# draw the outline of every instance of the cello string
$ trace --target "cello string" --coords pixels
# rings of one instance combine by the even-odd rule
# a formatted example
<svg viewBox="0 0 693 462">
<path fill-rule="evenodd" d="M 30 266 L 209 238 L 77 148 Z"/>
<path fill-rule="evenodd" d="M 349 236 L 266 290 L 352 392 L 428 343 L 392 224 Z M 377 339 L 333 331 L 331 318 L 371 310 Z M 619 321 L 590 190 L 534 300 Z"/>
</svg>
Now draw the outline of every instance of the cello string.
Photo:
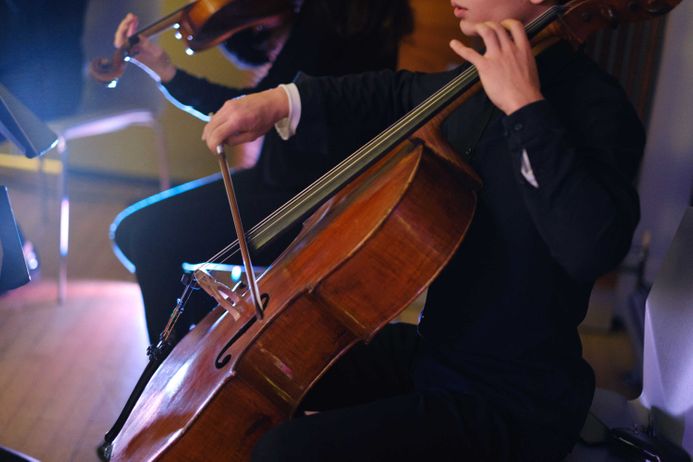
<svg viewBox="0 0 693 462">
<path fill-rule="evenodd" d="M 417 124 L 421 124 L 422 116 L 434 112 L 451 100 L 477 80 L 478 72 L 474 66 L 469 66 L 461 73 L 387 129 L 338 164 L 321 177 L 268 216 L 246 233 L 248 238 L 251 242 L 264 233 L 273 232 L 275 236 L 278 232 L 272 230 L 273 224 L 282 218 L 289 216 L 312 199 L 324 199 L 325 189 L 330 189 L 338 179 L 342 179 L 345 172 L 355 169 L 359 171 L 375 157 L 379 157 L 381 151 L 386 147 L 390 149 L 402 140 L 401 132 L 415 131 Z M 535 34 L 565 8 L 561 6 L 554 5 L 525 26 L 530 37 Z M 211 262 L 223 257 L 222 264 L 238 253 L 238 239 L 212 256 L 202 267 Z"/>
<path fill-rule="evenodd" d="M 474 68 L 470 67 L 459 76 L 451 81 L 439 91 L 396 123 L 389 129 L 385 131 L 334 168 L 282 207 L 273 213 L 247 233 L 252 237 L 264 231 L 268 223 L 275 222 L 278 216 L 288 214 L 307 199 L 321 192 L 323 184 L 331 183 L 335 177 L 342 176 L 344 171 L 354 165 L 359 163 L 373 152 L 378 150 L 383 144 L 390 144 L 392 136 L 403 129 L 401 127 L 410 125 L 411 119 L 419 119 L 422 112 L 429 110 L 431 106 L 437 106 L 441 100 L 447 99 L 451 88 L 455 91 L 471 79 L 475 79 L 477 74 Z M 532 34 L 537 25 L 541 25 L 547 17 L 555 12 L 551 10 L 546 12 L 527 26 L 528 33 Z M 226 251 L 235 247 L 235 242 L 211 258 L 217 258 Z M 234 251 L 227 259 L 235 254 Z"/>
<path fill-rule="evenodd" d="M 348 157 L 309 186 L 291 200 L 268 216 L 249 231 L 247 235 L 252 239 L 269 228 L 272 222 L 276 222 L 279 217 L 288 215 L 306 202 L 310 198 L 315 197 L 324 190 L 324 185 L 333 183 L 336 178 L 342 177 L 344 172 L 351 168 L 362 163 L 362 161 L 384 144 L 391 144 L 392 132 L 400 130 L 402 126 L 409 125 L 409 119 L 417 117 L 420 110 L 424 107 L 423 103 L 395 124 Z M 225 261 L 236 253 L 237 240 L 213 256 L 212 260 L 217 259 L 227 251 L 233 250 L 232 254 L 228 255 Z M 460 76 L 467 79 L 471 74 L 470 67 Z M 456 78 L 452 83 L 458 83 Z"/>
<path fill-rule="evenodd" d="M 321 189 L 323 183 L 331 182 L 333 178 L 343 175 L 344 171 L 368 157 L 372 151 L 376 151 L 384 145 L 393 145 L 392 139 L 398 132 L 405 131 L 411 124 L 412 119 L 415 121 L 421 118 L 421 114 L 440 104 L 441 100 L 450 99 L 449 93 L 459 92 L 459 87 L 469 82 L 470 79 L 476 79 L 477 75 L 475 68 L 470 67 L 465 72 L 449 83 L 445 87 L 401 119 L 390 128 L 386 130 L 333 169 L 328 172 L 291 201 L 286 204 L 286 208 L 279 209 L 268 218 L 272 219 L 277 215 L 288 209 L 296 202 L 300 203 L 306 197 Z"/>
<path fill-rule="evenodd" d="M 421 114 L 440 104 L 441 101 L 449 99 L 451 93 L 455 93 L 472 79 L 476 79 L 478 75 L 474 67 L 470 66 L 461 74 L 443 87 L 392 126 L 358 150 L 284 205 L 271 214 L 248 232 L 248 236 L 252 240 L 261 233 L 266 232 L 279 217 L 288 215 L 306 202 L 306 200 L 316 196 L 323 191 L 323 185 L 332 183 L 334 179 L 343 176 L 343 172 L 362 162 L 366 158 L 383 145 L 392 143 L 391 138 L 411 124 L 411 120 L 420 119 Z M 547 18 L 552 17 L 558 9 L 555 5 L 527 25 L 527 30 L 530 35 L 536 32 L 537 28 L 542 27 Z M 238 252 L 237 240 L 213 256 L 211 260 L 218 259 L 227 252 L 230 252 L 222 262 L 227 261 Z"/>
</svg>

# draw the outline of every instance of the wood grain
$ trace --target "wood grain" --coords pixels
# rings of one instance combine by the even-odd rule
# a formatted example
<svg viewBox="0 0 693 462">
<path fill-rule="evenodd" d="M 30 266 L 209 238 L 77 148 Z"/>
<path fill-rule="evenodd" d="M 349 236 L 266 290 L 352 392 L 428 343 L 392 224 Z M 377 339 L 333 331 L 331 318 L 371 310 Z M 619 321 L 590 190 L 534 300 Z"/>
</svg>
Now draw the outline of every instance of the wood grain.
<svg viewBox="0 0 693 462">
<path fill-rule="evenodd" d="M 146 362 L 146 336 L 138 286 L 131 282 L 71 281 L 66 302 L 63 306 L 56 306 L 54 284 L 51 280 L 31 283 L 0 298 L 0 438 L 0 444 L 22 452 L 45 462 L 98 460 L 95 449 L 117 416 Z"/>
</svg>

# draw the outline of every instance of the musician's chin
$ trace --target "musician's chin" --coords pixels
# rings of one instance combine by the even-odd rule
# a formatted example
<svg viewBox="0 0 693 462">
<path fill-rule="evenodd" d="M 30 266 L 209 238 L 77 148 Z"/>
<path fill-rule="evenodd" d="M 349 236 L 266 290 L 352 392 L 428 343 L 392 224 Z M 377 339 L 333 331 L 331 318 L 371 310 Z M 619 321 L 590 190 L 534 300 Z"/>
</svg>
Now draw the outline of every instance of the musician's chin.
<svg viewBox="0 0 693 462">
<path fill-rule="evenodd" d="M 462 17 L 459 21 L 459 28 L 463 35 L 469 37 L 477 35 L 476 28 L 476 24 Z"/>
</svg>

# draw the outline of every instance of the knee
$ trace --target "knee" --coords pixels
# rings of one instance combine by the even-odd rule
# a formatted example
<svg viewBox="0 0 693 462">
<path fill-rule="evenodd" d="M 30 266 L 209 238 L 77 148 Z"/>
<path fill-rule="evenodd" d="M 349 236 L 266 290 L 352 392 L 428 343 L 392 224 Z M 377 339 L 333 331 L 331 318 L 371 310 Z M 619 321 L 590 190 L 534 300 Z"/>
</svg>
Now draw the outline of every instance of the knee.
<svg viewBox="0 0 693 462">
<path fill-rule="evenodd" d="M 121 249 L 121 251 L 126 252 L 127 248 L 125 244 L 128 240 L 127 236 L 133 235 L 128 230 L 129 215 L 123 216 L 123 213 L 120 213 L 111 224 L 109 230 L 109 235 L 110 239 L 114 245 Z"/>
<path fill-rule="evenodd" d="M 124 222 L 127 222 L 128 215 L 124 215 L 125 211 L 122 211 L 111 224 L 109 228 L 109 236 L 115 254 L 125 268 L 132 272 L 136 271 L 132 258 L 132 253 L 127 236 L 132 234 L 126 231 L 127 227 L 122 226 Z"/>
<path fill-rule="evenodd" d="M 307 435 L 295 426 L 296 421 L 287 421 L 271 429 L 260 438 L 253 449 L 251 458 L 252 462 L 282 462 L 311 460 L 308 456 L 311 451 L 311 446 L 310 435 Z"/>
<path fill-rule="evenodd" d="M 143 246 L 147 246 L 146 238 L 156 227 L 152 228 L 150 220 L 144 210 L 135 209 L 131 206 L 120 212 L 111 224 L 109 230 L 109 237 L 113 246 L 114 252 L 123 265 L 134 273 L 138 253 L 141 253 L 138 249 Z"/>
<path fill-rule="evenodd" d="M 276 428 L 264 434 L 256 444 L 253 449 L 251 459 L 252 462 L 262 462 L 277 461 L 277 454 L 281 454 L 281 444 L 278 443 L 282 436 L 279 435 L 275 436 Z"/>
</svg>

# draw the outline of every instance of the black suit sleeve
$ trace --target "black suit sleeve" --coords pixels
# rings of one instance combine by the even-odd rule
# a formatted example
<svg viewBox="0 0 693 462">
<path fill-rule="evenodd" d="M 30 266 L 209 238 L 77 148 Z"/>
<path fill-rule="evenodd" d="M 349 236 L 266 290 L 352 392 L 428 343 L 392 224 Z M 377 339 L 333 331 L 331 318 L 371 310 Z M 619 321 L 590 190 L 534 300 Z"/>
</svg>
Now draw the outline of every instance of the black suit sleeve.
<svg viewBox="0 0 693 462">
<path fill-rule="evenodd" d="M 397 120 L 452 78 L 458 71 L 434 74 L 428 74 L 387 70 L 389 71 L 371 72 L 334 78 L 314 78 L 300 73 L 296 81 L 301 99 L 302 112 L 296 135 L 297 146 L 304 146 L 328 156 L 335 152 L 352 152 L 363 145 Z"/>
<path fill-rule="evenodd" d="M 516 179 L 519 183 L 527 209 L 554 259 L 570 274 L 578 280 L 590 281 L 617 265 L 630 247 L 632 234 L 639 219 L 639 203 L 637 194 L 632 184 L 643 153 L 644 137 L 642 126 L 624 95 L 614 88 L 608 89 L 602 84 L 593 84 L 590 90 L 565 103 L 574 105 L 571 111 L 562 106 L 560 118 L 548 100 L 534 103 L 505 118 L 504 122 Z M 521 173 L 524 150 L 539 187 L 533 187 Z M 564 127 L 567 121 L 570 125 L 570 132 Z"/>
</svg>

